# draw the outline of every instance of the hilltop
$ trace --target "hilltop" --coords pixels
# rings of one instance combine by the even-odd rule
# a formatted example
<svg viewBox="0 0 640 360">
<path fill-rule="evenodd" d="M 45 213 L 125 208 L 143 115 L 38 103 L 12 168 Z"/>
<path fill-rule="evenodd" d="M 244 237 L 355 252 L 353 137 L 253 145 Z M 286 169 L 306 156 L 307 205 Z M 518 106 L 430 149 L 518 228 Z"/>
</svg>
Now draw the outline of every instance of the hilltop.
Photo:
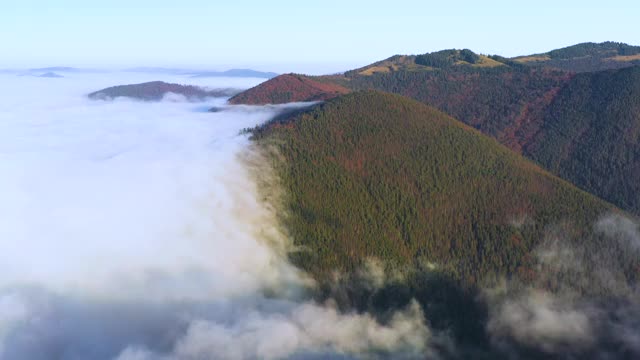
<svg viewBox="0 0 640 360">
<path fill-rule="evenodd" d="M 431 71 L 439 69 L 449 69 L 453 67 L 466 66 L 481 68 L 488 68 L 508 65 L 502 62 L 497 61 L 486 55 L 479 55 L 468 49 L 459 50 L 453 49 L 418 55 L 396 55 L 389 58 L 358 69 L 352 70 L 345 73 L 346 77 L 352 77 L 356 75 L 361 75 L 366 76 L 381 73 L 389 73 L 401 71 L 411 71 L 415 72 L 424 71 Z"/>
<path fill-rule="evenodd" d="M 148 101 L 158 101 L 162 100 L 164 96 L 170 93 L 184 96 L 189 100 L 201 100 L 208 97 L 227 97 L 238 93 L 240 90 L 232 89 L 223 89 L 209 90 L 195 86 L 169 83 L 157 81 L 137 84 L 122 85 L 106 88 L 89 94 L 88 97 L 92 99 L 111 99 L 119 97 L 127 97 L 139 100 Z"/>
<path fill-rule="evenodd" d="M 589 72 L 622 68 L 640 64 L 640 47 L 616 42 L 604 42 L 602 43 L 583 43 L 543 53 L 508 58 L 498 55 L 488 55 L 478 54 L 468 49 L 451 49 L 417 55 L 397 55 L 361 68 L 349 71 L 345 74 L 349 77 L 356 75 L 372 75 L 378 73 L 387 73 L 401 71 L 428 71 L 448 69 L 457 67 L 490 68 L 502 66 L 514 68 L 524 66 L 531 67 L 550 68 L 572 72 Z"/>
<path fill-rule="evenodd" d="M 327 100 L 338 95 L 348 93 L 350 90 L 342 86 L 320 78 L 316 79 L 304 75 L 286 74 L 277 77 L 255 87 L 245 91 L 231 98 L 228 103 L 235 104 L 261 105 L 270 104 L 278 104 L 292 102 L 303 102 Z"/>
<path fill-rule="evenodd" d="M 61 78 L 65 77 L 61 75 L 54 72 L 47 72 L 36 76 L 43 78 Z"/>
<path fill-rule="evenodd" d="M 612 69 L 617 69 L 636 65 L 640 65 L 640 46 L 634 46 L 622 43 L 612 42 L 594 43 L 588 42 L 550 51 L 545 53 L 516 57 L 511 60 L 528 66 L 545 67 L 551 67 L 574 72 L 588 72 Z"/>
</svg>

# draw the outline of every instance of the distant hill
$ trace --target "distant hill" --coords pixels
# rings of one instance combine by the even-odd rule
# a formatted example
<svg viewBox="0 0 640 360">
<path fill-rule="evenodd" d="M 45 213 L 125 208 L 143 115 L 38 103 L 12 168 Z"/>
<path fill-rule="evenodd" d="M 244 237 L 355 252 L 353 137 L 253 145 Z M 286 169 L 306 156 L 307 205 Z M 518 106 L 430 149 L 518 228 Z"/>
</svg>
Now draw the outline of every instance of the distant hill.
<svg viewBox="0 0 640 360">
<path fill-rule="evenodd" d="M 627 67 L 634 65 L 640 65 L 640 46 L 634 46 L 622 43 L 613 42 L 593 43 L 588 42 L 550 51 L 546 53 L 523 56 L 513 58 L 512 60 L 529 66 L 546 67 L 552 67 L 568 71 L 577 72 L 588 72 L 611 69 L 617 69 Z"/>
<path fill-rule="evenodd" d="M 38 75 L 38 77 L 47 78 L 61 78 L 65 77 L 54 72 L 48 72 L 40 75 Z"/>
<path fill-rule="evenodd" d="M 467 66 L 479 68 L 488 68 L 508 65 L 500 61 L 495 60 L 485 55 L 480 55 L 475 53 L 468 49 L 459 50 L 453 49 L 418 55 L 396 55 L 389 58 L 358 69 L 349 71 L 344 75 L 351 77 L 358 75 L 362 75 L 366 76 L 381 73 L 389 73 L 403 71 L 419 72 L 422 71 L 429 71 L 441 69 L 449 69 L 454 67 Z"/>
<path fill-rule="evenodd" d="M 94 99 L 111 99 L 119 97 L 127 97 L 145 101 L 159 101 L 163 99 L 165 95 L 171 93 L 181 95 L 185 97 L 189 100 L 201 100 L 208 97 L 227 97 L 239 93 L 238 89 L 223 89 L 209 90 L 195 86 L 167 83 L 160 81 L 154 81 L 140 84 L 123 85 L 106 88 L 89 94 L 88 97 Z"/>
<path fill-rule="evenodd" d="M 349 92 L 349 89 L 329 81 L 325 81 L 320 78 L 316 79 L 304 75 L 286 74 L 277 77 L 255 87 L 245 91 L 233 97 L 228 101 L 232 104 L 248 104 L 252 105 L 277 104 L 291 102 L 301 102 L 326 100 L 335 96 Z"/>
<path fill-rule="evenodd" d="M 525 284 L 543 282 L 544 276 L 535 253 L 553 228 L 556 232 L 553 239 L 568 247 L 575 246 L 591 254 L 605 254 L 626 270 L 623 276 L 639 277 L 640 259 L 594 232 L 593 224 L 602 214 L 616 211 L 612 206 L 556 177 L 488 137 L 435 109 L 401 96 L 369 91 L 340 96 L 301 112 L 279 117 L 253 131 L 253 139 L 271 158 L 284 191 L 279 210 L 282 223 L 293 239 L 297 250 L 289 255 L 293 263 L 307 271 L 318 281 L 321 295 L 335 299 L 340 306 L 384 312 L 405 305 L 413 298 L 419 299 L 431 328 L 451 334 L 456 341 L 457 358 L 502 358 L 491 354 L 483 357 L 477 348 L 464 357 L 466 346 L 487 347 L 486 312 L 477 290 L 497 279 L 517 279 Z M 574 285 L 581 296 L 609 296 L 596 282 L 588 280 Z M 373 260 L 383 269 L 374 274 L 381 285 L 367 285 L 360 272 Z M 533 349 L 528 349 L 529 358 L 547 358 Z M 553 292 L 554 282 L 544 284 Z"/>
</svg>

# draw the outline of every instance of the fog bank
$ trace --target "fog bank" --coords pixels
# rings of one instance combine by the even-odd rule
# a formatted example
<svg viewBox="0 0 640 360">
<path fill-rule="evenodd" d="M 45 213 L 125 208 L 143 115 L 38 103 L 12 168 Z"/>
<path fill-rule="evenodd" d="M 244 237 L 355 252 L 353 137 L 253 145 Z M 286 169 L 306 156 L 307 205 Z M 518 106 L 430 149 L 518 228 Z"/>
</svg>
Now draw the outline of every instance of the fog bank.
<svg viewBox="0 0 640 360">
<path fill-rule="evenodd" d="M 369 314 L 341 314 L 330 304 L 316 304 L 305 294 L 310 281 L 285 260 L 289 241 L 283 234 L 272 211 L 258 191 L 255 175 L 272 176 L 239 130 L 265 122 L 279 111 L 278 107 L 240 108 L 214 113 L 204 112 L 208 107 L 223 105 L 225 99 L 214 99 L 202 104 L 171 101 L 145 103 L 127 100 L 90 101 L 85 94 L 112 85 L 157 80 L 213 87 L 249 87 L 260 81 L 253 79 L 214 79 L 146 78 L 140 74 L 79 74 L 60 79 L 0 75 L 0 190 L 3 200 L 0 204 L 0 359 L 234 359 L 312 357 L 350 357 L 388 355 L 411 358 L 423 354 L 429 334 L 420 308 L 414 303 L 381 325 Z"/>
</svg>

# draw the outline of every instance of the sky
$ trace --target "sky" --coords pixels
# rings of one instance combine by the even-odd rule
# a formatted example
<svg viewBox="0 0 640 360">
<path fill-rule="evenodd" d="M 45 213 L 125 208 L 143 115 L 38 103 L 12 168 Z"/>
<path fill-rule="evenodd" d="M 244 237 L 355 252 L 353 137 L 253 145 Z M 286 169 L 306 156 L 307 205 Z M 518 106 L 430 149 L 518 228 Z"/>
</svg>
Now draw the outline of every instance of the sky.
<svg viewBox="0 0 640 360">
<path fill-rule="evenodd" d="M 250 67 L 266 71 L 324 73 L 343 71 L 397 54 L 417 54 L 448 48 L 469 48 L 480 53 L 514 56 L 541 52 L 586 41 L 617 41 L 640 45 L 640 30 L 637 26 L 640 3 L 632 0 L 595 1 L 591 0 L 573 1 L 541 0 L 533 2 L 497 1 L 376 1 L 323 0 L 314 2 L 283 0 L 266 1 L 152 0 L 116 0 L 97 2 L 82 0 L 1 0 L 0 5 L 0 68 L 14 67 L 71 66 L 117 67 L 138 66 L 175 66 L 221 70 L 232 67 Z"/>
</svg>

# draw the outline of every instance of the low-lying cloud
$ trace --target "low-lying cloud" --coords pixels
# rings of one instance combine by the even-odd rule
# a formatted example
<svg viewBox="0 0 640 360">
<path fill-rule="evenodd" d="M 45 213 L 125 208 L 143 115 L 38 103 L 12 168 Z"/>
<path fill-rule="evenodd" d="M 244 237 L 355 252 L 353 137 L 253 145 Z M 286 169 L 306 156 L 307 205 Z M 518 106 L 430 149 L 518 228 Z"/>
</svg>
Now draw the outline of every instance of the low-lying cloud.
<svg viewBox="0 0 640 360">
<path fill-rule="evenodd" d="M 515 279 L 487 291 L 486 295 L 490 312 L 487 330 L 496 346 L 516 357 L 534 353 L 558 356 L 562 358 L 606 359 L 617 358 L 637 358 L 640 354 L 640 291 L 633 273 L 639 270 L 627 268 L 640 257 L 638 224 L 633 220 L 620 215 L 611 214 L 604 216 L 594 224 L 593 230 L 602 242 L 599 250 L 583 242 L 570 242 L 567 235 L 558 228 L 550 228 L 546 237 L 535 251 L 537 258 L 536 280 L 529 284 L 524 284 Z"/>
<path fill-rule="evenodd" d="M 590 320 L 585 313 L 573 307 L 570 301 L 558 297 L 546 291 L 530 289 L 519 296 L 512 298 L 508 298 L 498 304 L 498 308 L 491 317 L 488 328 L 492 335 L 499 338 L 510 337 L 522 344 L 536 348 L 540 348 L 548 352 L 555 352 L 562 351 L 564 347 L 571 349 L 580 349 L 590 346 L 593 341 L 593 331 Z"/>
<path fill-rule="evenodd" d="M 423 356 L 429 333 L 419 306 L 413 303 L 382 324 L 369 314 L 341 313 L 331 303 L 317 304 L 305 292 L 311 281 L 286 261 L 286 250 L 290 244 L 279 228 L 274 211 L 262 201 L 253 175 L 263 172 L 268 177 L 269 169 L 254 168 L 263 162 L 246 160 L 253 157 L 247 137 L 238 135 L 240 130 L 266 121 L 276 113 L 278 108 L 253 108 L 207 113 L 199 110 L 203 106 L 172 101 L 143 103 L 121 99 L 111 102 L 87 100 L 85 94 L 107 86 L 152 80 L 114 74 L 84 74 L 57 80 L 2 75 L 0 116 L 0 190 L 4 196 L 0 206 L 0 359 L 227 359 L 383 356 L 381 354 L 409 357 Z M 239 86 L 224 79 L 204 79 L 202 85 L 216 87 Z M 222 106 L 222 101 L 211 100 L 209 106 Z"/>
</svg>

